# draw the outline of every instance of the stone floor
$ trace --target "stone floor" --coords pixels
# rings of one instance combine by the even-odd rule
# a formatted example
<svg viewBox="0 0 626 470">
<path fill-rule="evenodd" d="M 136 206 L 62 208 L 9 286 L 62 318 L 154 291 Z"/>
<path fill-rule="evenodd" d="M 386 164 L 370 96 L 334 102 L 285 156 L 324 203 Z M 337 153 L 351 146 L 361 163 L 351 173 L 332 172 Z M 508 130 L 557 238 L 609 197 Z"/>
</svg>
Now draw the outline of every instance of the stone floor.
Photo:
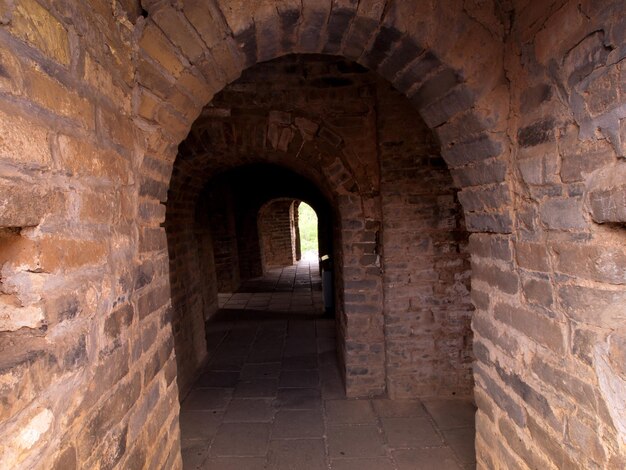
<svg viewBox="0 0 626 470">
<path fill-rule="evenodd" d="M 474 468 L 474 407 L 469 401 L 456 399 L 437 399 L 403 401 L 380 398 L 355 400 L 345 398 L 335 351 L 335 328 L 333 319 L 324 318 L 321 313 L 321 295 L 316 263 L 302 262 L 296 266 L 274 271 L 267 276 L 246 283 L 238 293 L 220 296 L 222 309 L 208 325 L 208 342 L 212 346 L 208 366 L 182 404 L 181 422 L 184 469 L 242 470 L 273 469 L 317 470 L 464 469 Z"/>
</svg>

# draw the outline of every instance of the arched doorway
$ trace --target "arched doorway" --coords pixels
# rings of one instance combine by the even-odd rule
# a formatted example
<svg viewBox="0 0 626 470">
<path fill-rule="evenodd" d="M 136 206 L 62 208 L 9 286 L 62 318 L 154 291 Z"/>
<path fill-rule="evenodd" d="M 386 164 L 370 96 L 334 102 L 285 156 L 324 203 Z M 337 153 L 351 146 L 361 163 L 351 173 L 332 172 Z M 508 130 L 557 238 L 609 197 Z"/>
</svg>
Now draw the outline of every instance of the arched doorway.
<svg viewBox="0 0 626 470">
<path fill-rule="evenodd" d="M 279 286 L 282 278 L 294 279 L 295 237 L 293 230 L 293 200 L 308 200 L 320 215 L 320 250 L 329 254 L 334 266 L 336 350 L 333 377 L 341 377 L 348 396 L 364 398 L 382 396 L 405 400 L 429 396 L 467 397 L 471 395 L 471 340 L 467 234 L 453 182 L 438 152 L 435 139 L 404 97 L 367 69 L 337 57 L 294 55 L 252 67 L 210 102 L 181 148 L 171 182 L 166 226 L 170 245 L 173 298 L 181 298 L 187 305 L 174 306 L 175 332 L 192 331 L 190 318 L 223 320 L 228 313 L 250 327 L 254 310 L 267 316 L 272 300 L 280 296 L 267 285 Z M 246 333 L 237 341 L 237 330 L 219 328 L 217 337 L 209 320 L 205 355 L 195 357 L 196 365 L 190 368 L 191 335 L 175 334 L 179 370 L 178 381 L 184 395 L 201 363 L 209 362 L 199 383 L 209 384 L 216 373 L 240 372 L 259 358 L 276 364 L 287 359 L 276 344 L 252 355 L 244 348 Z M 224 270 L 223 312 L 217 312 L 214 299 L 206 303 L 216 310 L 203 312 L 193 300 L 198 288 L 193 234 L 198 226 L 214 227 L 212 239 L 216 267 Z M 279 395 L 311 387 L 286 385 L 281 377 L 293 374 L 283 368 L 279 376 L 257 381 L 274 388 L 253 393 L 267 393 L 280 403 Z M 329 398 L 324 395 L 319 357 L 306 359 L 319 378 L 314 392 L 324 408 Z M 195 385 L 183 407 L 183 424 L 201 396 L 208 393 Z M 281 226 L 266 241 L 264 217 Z M 286 336 L 275 343 L 298 345 L 285 326 Z M 305 351 L 309 340 L 314 351 L 318 337 L 300 340 Z M 217 432 L 218 454 L 228 451 Z M 283 286 L 296 297 L 293 282 Z M 231 389 L 236 392 L 243 385 L 238 381 Z M 276 312 L 286 311 L 275 303 Z M 232 348 L 224 351 L 223 340 Z M 268 427 L 260 420 L 258 429 Z M 285 347 L 286 355 L 296 352 Z M 195 221 L 185 217 L 195 213 Z"/>
</svg>

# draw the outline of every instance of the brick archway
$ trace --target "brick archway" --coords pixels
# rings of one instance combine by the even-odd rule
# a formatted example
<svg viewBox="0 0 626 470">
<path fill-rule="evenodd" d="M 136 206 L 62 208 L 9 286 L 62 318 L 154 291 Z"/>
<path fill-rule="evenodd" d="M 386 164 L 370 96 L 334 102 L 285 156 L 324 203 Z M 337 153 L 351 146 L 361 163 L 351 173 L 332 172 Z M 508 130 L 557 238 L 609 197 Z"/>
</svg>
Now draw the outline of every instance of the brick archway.
<svg viewBox="0 0 626 470">
<path fill-rule="evenodd" d="M 477 457 L 479 467 L 625 467 L 625 417 L 621 400 L 626 388 L 624 364 L 624 186 L 624 2 L 482 2 L 291 0 L 250 2 L 218 0 L 141 1 L 14 0 L 0 4 L 0 145 L 2 200 L 0 205 L 2 342 L 3 352 L 0 462 L 6 466 L 93 467 L 104 461 L 108 467 L 180 468 L 176 367 L 172 337 L 164 206 L 178 149 L 205 104 L 250 66 L 289 53 L 322 53 L 346 57 L 375 71 L 408 97 L 436 136 L 459 193 L 471 238 L 473 319 L 477 413 Z"/>
<path fill-rule="evenodd" d="M 504 130 L 507 111 L 506 83 L 501 73 L 501 46 L 480 22 L 459 11 L 457 5 L 438 5 L 428 14 L 455 19 L 448 23 L 442 21 L 423 29 L 425 19 L 414 23 L 408 18 L 420 17 L 411 3 L 395 4 L 385 9 L 383 4 L 366 2 L 358 7 L 324 4 L 257 4 L 253 10 L 241 3 L 193 0 L 178 9 L 166 4 L 154 3 L 139 43 L 146 55 L 140 55 L 138 74 L 139 116 L 159 125 L 153 134 L 173 163 L 175 148 L 185 135 L 204 104 L 225 86 L 254 64 L 292 53 L 319 53 L 339 55 L 363 65 L 386 79 L 410 99 L 428 126 L 435 130 L 441 143 L 442 153 L 452 172 L 458 174 L 458 183 L 461 188 L 498 184 L 497 191 L 508 194 L 507 177 L 508 142 Z M 489 201 L 476 195 L 480 188 L 467 191 L 466 199 L 472 200 L 466 215 L 471 232 L 511 233 L 510 197 Z M 460 32 L 453 47 L 448 47 L 452 41 L 451 28 Z M 475 54 L 470 62 L 461 52 L 471 48 Z"/>
</svg>

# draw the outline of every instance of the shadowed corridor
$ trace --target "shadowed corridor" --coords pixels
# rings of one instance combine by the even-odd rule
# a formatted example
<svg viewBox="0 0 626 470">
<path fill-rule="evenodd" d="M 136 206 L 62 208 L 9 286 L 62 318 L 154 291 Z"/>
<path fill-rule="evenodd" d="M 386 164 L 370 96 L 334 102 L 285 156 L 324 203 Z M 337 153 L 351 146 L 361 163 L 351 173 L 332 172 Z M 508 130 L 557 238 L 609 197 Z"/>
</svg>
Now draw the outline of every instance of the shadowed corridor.
<svg viewBox="0 0 626 470">
<path fill-rule="evenodd" d="M 383 398 L 352 400 L 346 399 L 336 353 L 335 320 L 323 316 L 321 282 L 316 260 L 304 260 L 293 266 L 272 270 L 262 277 L 249 280 L 235 294 L 220 294 L 220 312 L 207 323 L 207 344 L 214 345 L 206 367 L 182 404 L 181 425 L 184 469 L 240 470 L 253 469 L 343 469 L 348 470 L 469 469 L 475 467 L 474 441 L 474 407 L 469 400 L 457 399 L 391 400 Z"/>
</svg>

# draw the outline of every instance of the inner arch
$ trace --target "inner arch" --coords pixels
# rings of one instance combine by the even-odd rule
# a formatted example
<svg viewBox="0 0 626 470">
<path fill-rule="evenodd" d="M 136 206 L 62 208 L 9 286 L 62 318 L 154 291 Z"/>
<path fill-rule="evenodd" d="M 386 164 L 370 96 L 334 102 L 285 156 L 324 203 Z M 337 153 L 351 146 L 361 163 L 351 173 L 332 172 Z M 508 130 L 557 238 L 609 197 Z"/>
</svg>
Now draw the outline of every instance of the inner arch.
<svg viewBox="0 0 626 470">
<path fill-rule="evenodd" d="M 193 331 L 213 314 L 218 305 L 212 297 L 196 303 L 192 294 L 177 295 L 178 284 L 190 289 L 196 280 L 185 280 L 198 270 L 193 264 L 202 258 L 193 250 L 215 249 L 215 236 L 207 233 L 205 242 L 198 243 L 197 218 L 222 212 L 239 222 L 204 224 L 208 226 L 238 226 L 242 232 L 260 206 L 250 211 L 236 210 L 236 200 L 244 193 L 274 192 L 274 197 L 298 197 L 295 192 L 311 184 L 330 208 L 319 212 L 333 215 L 328 244 L 334 262 L 338 341 L 337 347 L 348 396 L 386 395 L 403 398 L 441 394 L 470 395 L 472 387 L 469 282 L 469 267 L 464 220 L 451 177 L 434 136 L 406 98 L 377 75 L 356 64 L 339 57 L 316 55 L 291 55 L 252 67 L 207 104 L 179 149 L 168 196 L 167 224 L 170 246 L 173 301 L 184 299 L 179 308 L 174 308 L 175 332 Z M 176 341 L 179 367 L 179 385 L 183 392 L 207 356 L 203 337 L 195 333 Z M 262 272 L 262 263 L 253 262 L 254 255 L 242 253 L 256 244 L 229 240 L 240 258 L 229 278 L 234 281 Z M 203 206 L 209 181 L 229 173 L 230 197 L 218 197 L 213 208 Z M 261 164 L 277 165 L 272 171 L 259 170 Z M 216 281 L 209 274 L 200 290 Z M 185 256 L 177 255 L 175 246 L 183 244 Z M 286 169 L 305 179 L 289 177 Z"/>
</svg>

